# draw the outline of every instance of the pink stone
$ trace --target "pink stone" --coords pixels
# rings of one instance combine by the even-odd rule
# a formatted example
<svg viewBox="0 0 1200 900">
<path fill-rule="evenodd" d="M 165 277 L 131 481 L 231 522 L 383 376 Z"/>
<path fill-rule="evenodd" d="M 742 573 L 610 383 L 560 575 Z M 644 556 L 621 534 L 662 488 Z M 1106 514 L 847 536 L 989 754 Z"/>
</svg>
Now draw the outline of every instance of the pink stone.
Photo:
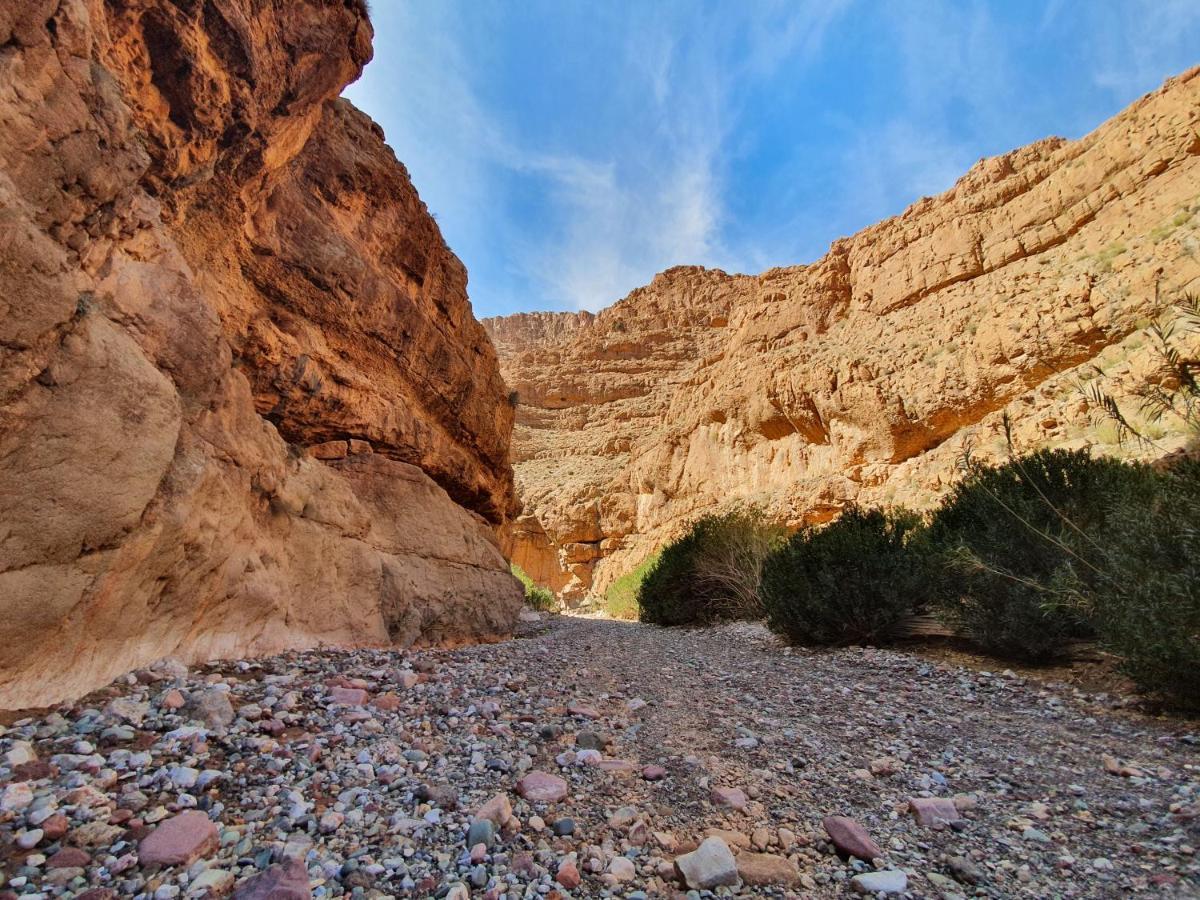
<svg viewBox="0 0 1200 900">
<path fill-rule="evenodd" d="M 331 701 L 338 704 L 360 706 L 366 704 L 369 698 L 367 691 L 360 688 L 332 687 L 329 692 Z"/>
<path fill-rule="evenodd" d="M 524 798 L 532 802 L 556 802 L 565 798 L 569 792 L 566 782 L 561 778 L 551 774 L 538 771 L 532 771 L 521 778 L 517 783 L 517 792 Z"/>
<path fill-rule="evenodd" d="M 188 865 L 216 849 L 218 841 L 218 828 L 203 812 L 191 809 L 164 821 L 139 844 L 139 857 L 144 866 L 158 865 L 167 866 Z"/>
<path fill-rule="evenodd" d="M 661 780 L 667 776 L 667 771 L 664 767 L 657 765 L 647 765 L 642 770 L 642 777 L 648 781 L 657 781 Z"/>
<path fill-rule="evenodd" d="M 738 788 L 714 787 L 710 793 L 710 800 L 714 805 L 730 807 L 737 810 L 744 810 L 749 800 L 744 791 Z"/>
<path fill-rule="evenodd" d="M 556 875 L 556 879 L 558 883 L 568 890 L 573 890 L 579 886 L 581 882 L 581 876 L 575 863 L 569 860 L 565 860 L 559 867 Z"/>
<path fill-rule="evenodd" d="M 919 825 L 926 826 L 936 826 L 957 821 L 961 818 L 953 801 L 945 798 L 910 798 L 909 803 L 910 809 Z"/>
<path fill-rule="evenodd" d="M 601 713 L 593 707 L 576 702 L 573 702 L 568 705 L 567 710 L 570 715 L 591 719 L 597 719 L 601 718 Z"/>
<path fill-rule="evenodd" d="M 838 816 L 830 816 L 823 819 L 823 826 L 837 850 L 845 856 L 853 856 L 869 862 L 883 855 L 883 851 L 860 824 L 848 817 Z"/>
<path fill-rule="evenodd" d="M 372 700 L 372 705 L 379 709 L 387 711 L 395 711 L 400 707 L 402 702 L 400 697 L 394 693 L 389 692 L 376 697 Z"/>
<path fill-rule="evenodd" d="M 62 849 L 49 858 L 46 863 L 47 868 L 85 868 L 91 863 L 91 857 L 84 851 L 74 847 L 67 847 Z"/>
<path fill-rule="evenodd" d="M 512 816 L 512 804 L 507 794 L 499 793 L 479 808 L 473 817 L 477 820 L 489 820 L 499 827 L 507 823 Z"/>
<path fill-rule="evenodd" d="M 181 709 L 185 704 L 185 699 L 182 693 L 176 689 L 171 689 L 163 695 L 162 702 L 163 707 L 169 709 Z"/>
<path fill-rule="evenodd" d="M 306 869 L 300 860 L 292 858 L 278 864 L 272 865 L 262 872 L 240 883 L 236 888 L 233 895 L 234 900 L 311 900 L 312 896 L 311 888 Z"/>
</svg>

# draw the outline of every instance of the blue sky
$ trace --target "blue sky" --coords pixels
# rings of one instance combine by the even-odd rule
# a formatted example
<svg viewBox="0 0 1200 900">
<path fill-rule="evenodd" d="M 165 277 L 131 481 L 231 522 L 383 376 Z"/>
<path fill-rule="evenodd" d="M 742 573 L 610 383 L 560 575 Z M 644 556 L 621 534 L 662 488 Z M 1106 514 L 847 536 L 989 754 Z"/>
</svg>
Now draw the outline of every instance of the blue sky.
<svg viewBox="0 0 1200 900">
<path fill-rule="evenodd" d="M 1051 134 L 1077 138 L 1168 77 L 1200 62 L 1200 0 L 713 0 L 508 0 L 374 0 L 375 59 L 345 95 L 377 120 L 469 273 L 471 299 L 478 316 L 542 309 L 601 309 L 673 264 L 699 264 L 746 272 L 815 260 L 838 238 L 902 210 L 913 200 L 945 190 L 976 161 Z"/>
</svg>

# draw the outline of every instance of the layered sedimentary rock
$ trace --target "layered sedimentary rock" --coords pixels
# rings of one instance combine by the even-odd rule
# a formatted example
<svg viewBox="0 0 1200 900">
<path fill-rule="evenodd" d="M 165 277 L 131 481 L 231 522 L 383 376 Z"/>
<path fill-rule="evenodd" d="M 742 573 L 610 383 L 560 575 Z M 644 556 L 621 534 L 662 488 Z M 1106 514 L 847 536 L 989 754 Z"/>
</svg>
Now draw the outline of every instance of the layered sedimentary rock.
<svg viewBox="0 0 1200 900">
<path fill-rule="evenodd" d="M 1117 449 L 1079 390 L 1100 369 L 1112 394 L 1154 367 L 1153 352 L 1141 329 L 1161 299 L 1200 286 L 1200 69 L 1173 79 L 1079 141 L 1048 139 L 977 164 L 946 193 L 918 201 L 902 214 L 835 243 L 816 263 L 745 276 L 698 268 L 672 268 L 593 318 L 545 314 L 485 321 L 499 350 L 504 375 L 519 397 L 513 456 L 524 512 L 505 534 L 515 561 L 571 601 L 599 592 L 699 514 L 735 502 L 753 502 L 788 524 L 827 520 L 849 501 L 928 505 L 943 491 L 965 446 L 984 457 L 1005 452 L 1001 421 L 1007 410 L 1020 448 L 1043 444 Z M 1175 436 L 1164 432 L 1159 446 L 1171 446 Z"/>
<path fill-rule="evenodd" d="M 520 596 L 492 532 L 514 509 L 507 450 L 513 415 L 490 342 L 471 312 L 463 270 L 375 125 L 337 95 L 371 57 L 371 26 L 359 0 L 155 2 L 151 0 L 35 0 L 0 7 L 0 534 L 0 708 L 55 702 L 164 655 L 196 659 L 315 645 L 461 641 L 503 634 L 516 616 Z"/>
</svg>

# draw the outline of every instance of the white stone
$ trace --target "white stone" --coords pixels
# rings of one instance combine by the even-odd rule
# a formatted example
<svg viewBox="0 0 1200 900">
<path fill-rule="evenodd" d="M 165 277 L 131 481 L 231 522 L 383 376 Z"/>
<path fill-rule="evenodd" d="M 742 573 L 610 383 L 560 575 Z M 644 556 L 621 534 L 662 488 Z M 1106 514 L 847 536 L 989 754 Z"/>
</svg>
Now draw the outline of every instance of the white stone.
<svg viewBox="0 0 1200 900">
<path fill-rule="evenodd" d="M 688 888 L 695 890 L 706 890 L 721 886 L 736 886 L 739 882 L 735 858 L 727 845 L 720 837 L 708 837 L 694 852 L 681 855 L 675 859 L 676 869 L 684 880 Z"/>
<path fill-rule="evenodd" d="M 854 889 L 860 893 L 874 895 L 879 893 L 892 894 L 904 893 L 907 886 L 907 875 L 901 870 L 885 870 L 861 874 L 853 877 L 851 881 Z"/>
</svg>

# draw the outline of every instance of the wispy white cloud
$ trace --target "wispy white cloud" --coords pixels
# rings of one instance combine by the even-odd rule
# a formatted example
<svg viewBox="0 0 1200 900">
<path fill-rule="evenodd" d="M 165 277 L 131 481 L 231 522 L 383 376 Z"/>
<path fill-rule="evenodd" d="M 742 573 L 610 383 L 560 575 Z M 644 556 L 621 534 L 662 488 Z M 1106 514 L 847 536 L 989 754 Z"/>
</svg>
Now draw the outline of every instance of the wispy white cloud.
<svg viewBox="0 0 1200 900">
<path fill-rule="evenodd" d="M 1193 0 L 1127 0 L 1094 22 L 1094 33 L 1085 48 L 1096 85 L 1111 92 L 1118 103 L 1126 103 L 1157 86 L 1162 79 L 1162 59 L 1165 54 L 1189 53 L 1199 63 L 1196 41 L 1200 36 L 1200 4 Z"/>
<path fill-rule="evenodd" d="M 1028 18 L 990 0 L 924 0 L 919 4 L 853 4 L 854 0 L 760 0 L 743 4 L 672 2 L 561 5 L 547 0 L 512 6 L 480 0 L 409 0 L 377 6 L 377 58 L 348 95 L 381 123 L 472 275 L 472 295 L 485 309 L 555 307 L 596 309 L 608 305 L 667 266 L 692 262 L 747 272 L 816 258 L 834 238 L 893 214 L 920 196 L 945 191 L 977 159 L 1052 133 L 1079 135 L 1162 79 L 1166 59 L 1190 59 L 1200 31 L 1200 4 L 1194 0 L 1103 0 L 1080 5 L 1054 0 Z M 543 53 L 526 66 L 509 44 L 541 26 L 556 30 L 538 45 Z M 1069 85 L 1038 80 L 1053 72 L 1071 72 Z"/>
<path fill-rule="evenodd" d="M 594 310 L 608 305 L 667 266 L 682 263 L 724 264 L 737 269 L 748 260 L 722 244 L 729 137 L 739 114 L 738 86 L 746 79 L 761 77 L 783 62 L 814 55 L 832 19 L 850 0 L 790 2 L 771 1 L 736 12 L 653 5 L 623 8 L 619 31 L 625 52 L 603 76 L 615 89 L 614 105 L 629 113 L 593 152 L 550 152 L 485 110 L 478 93 L 488 76 L 487 61 L 471 57 L 459 40 L 465 31 L 457 4 L 412 5 L 389 12 L 386 54 L 403 54 L 405 72 L 429 72 L 429 77 L 394 85 L 367 78 L 347 94 L 370 111 L 387 110 L 389 138 L 419 177 L 417 186 L 434 201 L 444 223 L 473 243 L 471 220 L 489 215 L 489 238 L 503 240 L 509 268 L 553 304 Z M 502 220 L 504 172 L 532 183 L 540 194 L 542 220 L 527 230 Z M 475 282 L 476 296 L 490 286 Z"/>
</svg>

